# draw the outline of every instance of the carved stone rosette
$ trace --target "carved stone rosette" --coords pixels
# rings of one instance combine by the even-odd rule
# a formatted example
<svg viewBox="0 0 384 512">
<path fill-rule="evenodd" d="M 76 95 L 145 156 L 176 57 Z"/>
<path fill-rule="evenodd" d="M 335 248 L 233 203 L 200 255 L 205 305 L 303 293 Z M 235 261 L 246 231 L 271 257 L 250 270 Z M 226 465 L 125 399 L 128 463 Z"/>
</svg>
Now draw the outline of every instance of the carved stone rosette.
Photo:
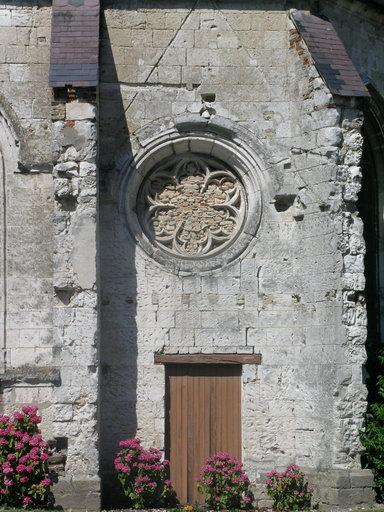
<svg viewBox="0 0 384 512">
<path fill-rule="evenodd" d="M 246 198 L 243 184 L 231 169 L 219 161 L 207 156 L 188 153 L 170 159 L 164 164 L 153 169 L 144 179 L 137 198 L 137 211 L 140 224 L 149 240 L 160 248 L 179 257 L 196 258 L 208 256 L 223 249 L 235 239 L 243 225 L 246 208 Z"/>
<path fill-rule="evenodd" d="M 254 137 L 237 125 L 232 125 L 228 120 L 215 116 L 208 125 L 201 117 L 192 115 L 175 119 L 165 132 L 162 124 L 144 127 L 137 135 L 140 144 L 117 164 L 118 173 L 115 188 L 119 195 L 120 211 L 126 222 L 128 236 L 138 251 L 142 251 L 153 261 L 172 272 L 189 275 L 209 273 L 219 271 L 237 261 L 252 250 L 261 221 L 263 202 L 262 186 L 267 189 L 263 148 Z"/>
</svg>

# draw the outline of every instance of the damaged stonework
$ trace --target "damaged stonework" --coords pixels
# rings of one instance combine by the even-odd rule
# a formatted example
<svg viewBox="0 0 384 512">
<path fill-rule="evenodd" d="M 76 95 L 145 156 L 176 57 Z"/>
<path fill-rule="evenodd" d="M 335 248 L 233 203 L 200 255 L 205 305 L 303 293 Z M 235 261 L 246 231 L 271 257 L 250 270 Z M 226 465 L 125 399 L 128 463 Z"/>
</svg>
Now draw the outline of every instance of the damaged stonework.
<svg viewBox="0 0 384 512">
<path fill-rule="evenodd" d="M 367 316 L 364 290 L 365 290 L 364 262 L 365 246 L 363 235 L 363 224 L 356 206 L 361 184 L 362 174 L 360 164 L 362 154 L 363 138 L 361 134 L 361 129 L 363 122 L 362 112 L 353 105 L 343 108 L 342 116 L 343 144 L 340 151 L 339 182 L 339 190 L 342 200 L 341 210 L 342 224 L 340 242 L 340 249 L 343 255 L 343 322 L 346 338 L 345 345 L 349 360 L 352 364 L 350 373 L 337 393 L 336 412 L 341 418 L 338 438 L 343 442 L 343 447 L 335 456 L 336 464 L 350 465 L 352 460 L 362 451 L 359 436 L 367 404 L 367 393 L 365 387 L 361 386 L 361 369 L 366 361 L 366 354 L 365 345 L 367 334 Z"/>
<path fill-rule="evenodd" d="M 330 370 L 335 375 L 333 414 L 337 420 L 333 439 L 330 444 L 331 466 L 327 471 L 314 471 L 308 468 L 307 472 L 315 489 L 315 499 L 322 507 L 337 506 L 341 507 L 362 505 L 375 502 L 374 483 L 371 470 L 361 470 L 360 457 L 362 449 L 359 437 L 367 404 L 367 391 L 362 378 L 362 368 L 366 360 L 365 346 L 367 317 L 364 293 L 365 287 L 364 264 L 365 244 L 363 236 L 363 224 L 356 206 L 361 185 L 361 162 L 363 139 L 361 132 L 363 121 L 363 104 L 361 100 L 332 95 L 324 81 L 311 63 L 311 56 L 297 31 L 291 28 L 291 47 L 299 56 L 304 67 L 310 68 L 311 84 L 306 93 L 305 104 L 310 107 L 311 122 L 317 133 L 317 147 L 315 153 L 293 149 L 293 163 L 296 168 L 311 169 L 314 174 L 318 168 L 313 166 L 317 155 L 317 165 L 322 161 L 324 170 L 329 176 L 327 187 L 317 188 L 320 210 L 328 213 L 334 224 L 335 244 L 343 259 L 337 267 L 342 277 L 340 290 L 328 291 L 326 295 L 328 300 L 332 297 L 339 304 L 335 312 L 341 315 L 342 325 L 335 334 L 335 344 L 341 344 L 330 361 L 330 367 L 339 360 L 339 366 Z M 306 187 L 302 186 L 304 205 Z M 307 159 L 304 165 L 303 156 Z"/>
<path fill-rule="evenodd" d="M 54 279 L 55 301 L 54 310 L 55 344 L 53 358 L 61 367 L 62 384 L 54 393 L 56 416 L 53 422 L 53 434 L 56 439 L 67 439 L 65 474 L 61 476 L 55 490 L 56 501 L 66 507 L 75 508 L 81 507 L 90 510 L 99 509 L 99 500 L 97 411 L 98 375 L 97 295 L 97 233 L 97 128 L 96 95 L 94 90 L 70 91 L 57 88 L 53 105 L 53 147 L 54 157 L 53 180 L 55 201 L 54 222 Z"/>
<path fill-rule="evenodd" d="M 161 46 L 163 54 L 187 56 L 179 64 L 182 77 L 193 70 L 201 74 L 194 87 L 175 86 L 161 87 L 157 83 L 137 82 L 131 71 L 143 65 L 141 48 L 126 49 L 128 38 L 122 25 L 123 10 L 105 9 L 108 32 L 119 78 L 112 83 L 107 57 L 102 63 L 101 107 L 102 117 L 100 146 L 103 160 L 101 210 L 101 362 L 101 470 L 105 484 L 106 499 L 117 496 L 113 475 L 113 454 L 120 438 L 137 434 L 149 444 L 163 449 L 166 432 L 164 370 L 153 365 L 153 352 L 167 354 L 262 353 L 262 365 L 243 369 L 242 392 L 242 460 L 252 482 L 256 482 L 258 507 L 268 506 L 263 475 L 273 467 L 280 469 L 293 462 L 299 464 L 316 485 L 321 506 L 342 506 L 348 492 L 350 505 L 373 501 L 367 490 L 373 479 L 370 471 L 361 472 L 359 434 L 366 390 L 343 325 L 344 254 L 340 249 L 345 200 L 341 191 L 342 183 L 344 126 L 341 121 L 351 114 L 349 103 L 341 105 L 319 74 L 306 47 L 286 12 L 274 13 L 273 30 L 256 35 L 251 28 L 236 29 L 238 20 L 261 27 L 267 22 L 267 13 L 255 12 L 251 1 L 247 12 L 223 12 L 219 9 L 185 11 L 168 41 L 151 39 L 152 46 Z M 151 234 L 135 204 L 149 177 L 174 153 L 206 153 L 206 131 L 210 132 L 227 165 L 230 161 L 222 148 L 230 143 L 236 145 L 234 169 L 243 182 L 255 173 L 260 187 L 244 186 L 247 201 L 259 199 L 261 215 L 256 229 L 247 231 L 250 243 L 233 258 L 226 247 L 215 266 L 212 254 L 203 265 L 197 257 L 182 259 L 164 252 Z M 141 12 L 143 37 L 154 25 L 152 11 Z M 166 59 L 144 69 L 150 77 L 167 70 Z M 343 409 L 344 394 L 358 402 L 357 416 Z M 247 148 L 253 148 L 253 163 L 248 168 L 237 165 Z M 265 62 L 272 36 L 282 56 Z M 115 115 L 125 126 L 111 135 L 111 111 L 120 108 Z M 119 49 L 133 63 L 129 69 L 119 59 Z M 364 358 L 364 347 L 358 347 L 359 358 Z M 353 431 L 353 442 L 342 435 Z M 344 457 L 350 443 L 353 449 Z"/>
</svg>

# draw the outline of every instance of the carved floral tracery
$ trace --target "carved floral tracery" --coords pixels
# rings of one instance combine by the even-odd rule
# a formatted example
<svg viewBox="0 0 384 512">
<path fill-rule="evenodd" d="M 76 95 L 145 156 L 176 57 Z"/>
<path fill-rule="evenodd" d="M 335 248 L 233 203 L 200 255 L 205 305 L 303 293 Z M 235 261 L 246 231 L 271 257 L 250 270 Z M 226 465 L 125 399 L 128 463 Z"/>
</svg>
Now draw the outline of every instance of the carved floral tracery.
<svg viewBox="0 0 384 512">
<path fill-rule="evenodd" d="M 243 223 L 245 212 L 245 192 L 242 184 L 233 172 L 214 159 L 188 154 L 173 159 L 168 163 L 153 171 L 146 177 L 139 193 L 138 202 L 138 213 L 141 225 L 148 238 L 161 248 L 175 255 L 187 257 L 200 257 L 208 255 L 227 245 L 235 238 Z"/>
</svg>

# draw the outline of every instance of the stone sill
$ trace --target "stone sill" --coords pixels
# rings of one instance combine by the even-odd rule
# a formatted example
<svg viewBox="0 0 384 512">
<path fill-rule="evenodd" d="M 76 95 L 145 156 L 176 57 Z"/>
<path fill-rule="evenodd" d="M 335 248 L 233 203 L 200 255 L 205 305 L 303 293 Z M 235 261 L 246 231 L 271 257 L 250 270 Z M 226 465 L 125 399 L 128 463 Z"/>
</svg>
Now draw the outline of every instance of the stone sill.
<svg viewBox="0 0 384 512">
<path fill-rule="evenodd" d="M 0 374 L 0 385 L 3 387 L 9 387 L 15 384 L 20 383 L 36 385 L 37 384 L 52 384 L 56 386 L 60 385 L 61 382 L 60 371 L 57 367 L 41 367 L 26 365 L 16 368 L 8 368 L 5 373 Z"/>
</svg>

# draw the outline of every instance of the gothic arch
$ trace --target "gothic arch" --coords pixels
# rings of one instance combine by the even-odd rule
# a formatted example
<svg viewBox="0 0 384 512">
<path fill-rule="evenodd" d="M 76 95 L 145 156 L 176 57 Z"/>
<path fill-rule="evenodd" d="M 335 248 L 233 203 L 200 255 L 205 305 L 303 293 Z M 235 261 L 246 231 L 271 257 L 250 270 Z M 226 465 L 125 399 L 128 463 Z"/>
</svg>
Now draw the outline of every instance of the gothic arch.
<svg viewBox="0 0 384 512">
<path fill-rule="evenodd" d="M 367 364 L 369 400 L 374 399 L 375 382 L 377 373 L 377 354 L 384 342 L 384 99 L 372 85 L 368 85 L 371 96 L 365 107 L 364 114 L 363 135 L 364 139 L 363 152 L 361 164 L 363 173 L 362 184 L 358 207 L 364 223 L 364 235 L 366 246 L 365 265 L 366 287 L 366 296 L 368 323 L 367 342 L 367 351 L 368 357 Z"/>
<path fill-rule="evenodd" d="M 11 174 L 18 171 L 20 167 L 19 163 L 20 147 L 20 130 L 15 116 L 10 108 L 2 98 L 0 98 L 0 351 L 6 354 L 7 344 L 7 324 L 8 286 L 7 280 L 8 268 L 8 232 L 7 228 L 8 216 L 8 197 L 9 183 Z M 1 359 L 4 371 L 6 368 L 6 359 L 3 355 Z"/>
</svg>

